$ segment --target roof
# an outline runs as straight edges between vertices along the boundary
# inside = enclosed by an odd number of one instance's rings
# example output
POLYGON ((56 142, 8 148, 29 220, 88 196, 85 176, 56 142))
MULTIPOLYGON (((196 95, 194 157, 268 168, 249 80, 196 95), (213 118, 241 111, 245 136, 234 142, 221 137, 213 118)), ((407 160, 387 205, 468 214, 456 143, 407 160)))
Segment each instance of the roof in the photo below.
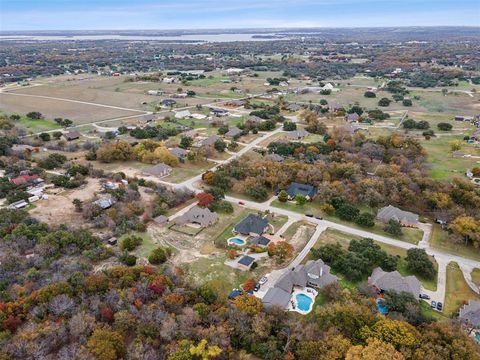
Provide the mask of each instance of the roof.
POLYGON ((236 289, 237 290, 232 290, 232 291, 228 296, 229 299, 233 299, 243 294, 243 291, 236 289))
POLYGON ((159 224, 163 224, 167 222, 168 220, 168 218, 167 217, 163 215, 160 215, 156 217, 152 220, 156 223, 159 224))
POLYGON ((405 211, 402 210, 393 206, 389 205, 378 210, 377 218, 382 221, 387 222, 392 219, 400 222, 400 223, 404 222, 414 224, 418 222, 419 216, 411 212, 405 211))
POLYGON ((220 114, 224 114, 228 113, 228 110, 216 108, 211 108, 210 110, 215 113, 220 114))
POLYGON ((271 242, 271 240, 263 236, 257 236, 251 240, 251 244, 253 245, 257 245, 266 246, 271 242))
POLYGON ((358 121, 360 118, 360 116, 356 113, 355 112, 347 115, 347 119, 350 121, 358 121))
POLYGON ((76 131, 71 131, 73 132, 68 132, 63 134, 64 137, 68 140, 73 140, 77 139, 81 136, 80 132, 76 131))
POLYGON ((246 234, 254 233, 255 234, 260 234, 264 233, 268 225, 268 221, 265 219, 253 214, 249 214, 248 216, 243 219, 235 226, 234 230, 239 233, 246 234))
POLYGON ((398 271, 388 272, 383 271, 379 266, 373 270, 372 275, 368 279, 368 283, 375 286, 381 290, 393 290, 397 292, 408 292, 412 294, 416 299, 420 293, 421 289, 421 283, 415 276, 411 276, 403 277, 398 271))
POLYGON ((152 175, 157 176, 161 176, 165 174, 165 172, 169 172, 173 169, 170 166, 163 163, 160 163, 158 164, 148 168, 145 170, 143 171, 145 172, 152 175))
POLYGON ((459 313, 459 318, 467 322, 473 326, 476 327, 480 327, 480 301, 472 300, 470 300, 468 304, 464 305, 460 310, 459 313))
POLYGON ((196 223, 204 227, 211 225, 218 220, 218 215, 207 208, 202 208, 198 206, 194 206, 188 210, 188 211, 174 219, 174 222, 179 225, 183 225, 189 223, 196 223))
POLYGON ((251 264, 256 260, 253 257, 246 255, 239 260, 238 261, 239 264, 246 266, 251 266, 251 264))
POLYGON ((152 114, 144 114, 146 115, 142 115, 142 118, 141 116, 140 121, 145 122, 149 122, 154 120, 155 118, 156 117, 152 114))
POLYGON ((175 148, 171 148, 169 151, 171 154, 179 158, 181 157, 185 157, 187 155, 187 151, 184 149, 177 147, 173 147, 175 148))
POLYGON ((10 181, 16 185, 21 184, 27 183, 35 180, 39 179, 39 176, 36 174, 32 174, 34 175, 25 175, 19 176, 10 180, 10 181))
POLYGON ((164 99, 160 102, 164 105, 169 105, 176 104, 176 101, 172 99, 164 99))
POLYGON ((283 309, 286 308, 291 298, 291 294, 281 289, 281 288, 274 287, 269 289, 263 298, 262 302, 266 309, 268 309, 274 306, 277 306, 283 309))
POLYGON ((265 121, 265 120, 257 116, 252 115, 247 118, 246 122, 253 124, 257 124, 262 122, 265 121))
POLYGON ((226 137, 234 137, 239 135, 242 134, 242 130, 237 127, 233 127, 226 133, 225 134, 226 137))
POLYGON ((297 111, 301 109, 303 107, 300 104, 292 103, 285 107, 289 110, 292 111, 297 111))
POLYGON ((175 118, 180 119, 187 117, 190 117, 191 115, 190 111, 186 110, 182 111, 179 111, 175 113, 175 118))
POLYGON ((310 133, 308 131, 301 129, 297 130, 295 130, 287 132, 287 136, 290 138, 295 138, 293 139, 302 138, 308 136, 310 133))
POLYGON ((276 154, 269 154, 265 156, 265 159, 275 162, 283 162, 284 160, 283 156, 276 154))
POLYGON ((302 195, 306 197, 308 196, 311 199, 316 195, 317 191, 315 187, 310 185, 293 182, 294 183, 291 183, 287 190, 288 195, 293 198, 297 195, 302 195))
POLYGON ((101 198, 95 201, 94 202, 94 203, 103 209, 107 209, 111 207, 115 202, 113 198, 107 197, 103 198, 101 198))
POLYGON ((201 145, 205 146, 208 145, 214 145, 216 141, 220 139, 217 135, 213 135, 201 141, 201 145))

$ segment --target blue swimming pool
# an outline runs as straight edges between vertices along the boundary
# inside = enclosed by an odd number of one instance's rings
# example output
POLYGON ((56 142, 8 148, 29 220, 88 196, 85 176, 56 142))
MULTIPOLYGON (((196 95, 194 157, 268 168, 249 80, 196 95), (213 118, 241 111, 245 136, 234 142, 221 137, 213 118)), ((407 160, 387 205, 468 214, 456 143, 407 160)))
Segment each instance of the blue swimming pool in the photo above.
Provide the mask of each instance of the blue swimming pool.
POLYGON ((480 332, 476 332, 475 334, 475 338, 474 336, 476 342, 479 343, 480 343, 480 332))
POLYGON ((246 241, 240 238, 230 238, 228 241, 229 244, 233 244, 235 245, 242 246, 246 244, 246 241))
POLYGON ((298 294, 296 295, 297 305, 298 309, 302 311, 307 312, 311 310, 311 308, 313 301, 310 297, 304 294, 298 294))
POLYGON ((388 314, 389 310, 388 306, 386 305, 384 300, 380 299, 378 300, 377 301, 377 306, 378 312, 384 315, 388 314))

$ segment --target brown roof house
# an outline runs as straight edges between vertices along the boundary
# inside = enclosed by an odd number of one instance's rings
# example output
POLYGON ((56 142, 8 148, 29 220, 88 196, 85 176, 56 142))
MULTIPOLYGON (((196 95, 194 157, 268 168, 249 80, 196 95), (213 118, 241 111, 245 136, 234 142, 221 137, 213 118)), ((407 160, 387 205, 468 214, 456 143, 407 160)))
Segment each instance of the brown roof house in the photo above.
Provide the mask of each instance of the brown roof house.
POLYGON ((76 131, 73 131, 65 133, 64 132, 63 136, 67 141, 71 141, 74 140, 79 139, 81 135, 80 132, 76 131))
POLYGON ((155 165, 144 170, 143 173, 147 175, 152 175, 160 178, 163 177, 167 176, 171 173, 172 169, 170 166, 163 163, 162 163, 155 165))
POLYGON ((398 271, 388 272, 383 271, 380 267, 376 267, 373 271, 371 275, 368 279, 368 284, 373 287, 379 292, 391 290, 398 292, 407 292, 412 294, 417 300, 421 291, 421 284, 419 280, 414 276, 409 276, 403 277, 398 271))
POLYGON ((198 225, 202 227, 207 227, 212 225, 216 223, 218 219, 218 215, 207 208, 197 207, 199 206, 194 206, 188 210, 188 211, 174 219, 173 222, 178 225, 184 225, 191 224, 198 225))
POLYGON ((393 206, 389 205, 378 210, 377 215, 377 219, 384 223, 388 223, 392 219, 398 221, 402 226, 413 227, 417 227, 419 220, 419 216, 411 212, 405 211, 402 210, 393 206))
POLYGON ((226 134, 225 132, 225 137, 230 138, 234 138, 241 135, 243 131, 237 127, 232 127, 226 134))

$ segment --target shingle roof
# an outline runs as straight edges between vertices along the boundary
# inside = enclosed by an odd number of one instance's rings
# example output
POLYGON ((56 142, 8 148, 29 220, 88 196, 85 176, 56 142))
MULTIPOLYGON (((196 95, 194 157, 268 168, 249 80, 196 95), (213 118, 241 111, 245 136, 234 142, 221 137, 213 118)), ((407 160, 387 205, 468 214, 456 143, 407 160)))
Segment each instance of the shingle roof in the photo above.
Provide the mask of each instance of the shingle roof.
POLYGON ((393 290, 397 292, 408 292, 412 294, 416 299, 420 293, 421 289, 421 283, 415 276, 411 276, 403 277, 398 271, 388 272, 383 271, 379 266, 373 270, 372 275, 368 279, 368 283, 375 286, 381 290, 393 290))
POLYGON ((292 182, 289 186, 287 190, 288 195, 293 198, 297 195, 301 195, 306 196, 312 198, 316 195, 317 191, 316 188, 310 185, 297 183, 296 182, 292 182))
POLYGON ((239 233, 244 234, 248 234, 252 233, 257 234, 263 234, 268 225, 268 221, 254 214, 250 214, 246 217, 236 225, 234 230, 239 233))
POLYGON ((460 309, 459 314, 459 318, 465 321, 466 321, 473 326, 477 328, 480 327, 480 301, 472 300, 470 300, 468 304, 465 305, 460 309))
POLYGON ((68 140, 73 140, 77 139, 82 135, 77 131, 71 131, 73 132, 68 132, 63 134, 64 137, 68 140))
POLYGON ((237 127, 233 127, 226 133, 225 134, 226 137, 234 137, 238 135, 242 134, 242 130, 237 127))
POLYGON ((217 221, 218 215, 207 208, 203 208, 196 206, 194 206, 185 213, 181 215, 174 219, 174 222, 179 225, 183 225, 189 223, 197 223, 203 227, 211 225, 217 221))
POLYGON ((400 222, 406 222, 412 224, 418 223, 419 215, 406 211, 404 211, 393 206, 389 205, 380 209, 377 214, 377 219, 382 221, 387 222, 392 219, 396 220, 400 222))
POLYGON ((294 139, 303 138, 309 135, 310 134, 308 131, 301 129, 297 130, 287 132, 287 136, 294 139))
POLYGON ((155 165, 143 171, 145 172, 155 176, 160 176, 165 174, 165 172, 168 172, 172 170, 172 169, 170 166, 163 163, 162 163, 155 165))
POLYGON ((238 263, 243 265, 246 266, 250 266, 255 260, 254 258, 246 255, 247 256, 243 256, 239 261, 238 259, 238 263))
POLYGON ((175 147, 169 150, 169 152, 173 155, 179 158, 184 157, 187 155, 187 151, 184 149, 177 147, 175 147))
POLYGON ((266 246, 271 242, 271 240, 263 236, 257 236, 251 240, 251 244, 253 245, 257 245, 266 246))
POLYGON ((101 198, 95 201, 94 203, 103 209, 107 209, 112 206, 115 202, 114 198, 106 197, 105 198, 101 198))
POLYGON ((210 145, 214 145, 215 143, 219 138, 217 135, 213 135, 201 141, 201 145, 205 145, 203 146, 210 145))
POLYGON ((266 309, 269 309, 274 306, 277 306, 283 309, 286 308, 291 298, 291 293, 276 287, 274 287, 269 289, 263 298, 262 302, 266 309))

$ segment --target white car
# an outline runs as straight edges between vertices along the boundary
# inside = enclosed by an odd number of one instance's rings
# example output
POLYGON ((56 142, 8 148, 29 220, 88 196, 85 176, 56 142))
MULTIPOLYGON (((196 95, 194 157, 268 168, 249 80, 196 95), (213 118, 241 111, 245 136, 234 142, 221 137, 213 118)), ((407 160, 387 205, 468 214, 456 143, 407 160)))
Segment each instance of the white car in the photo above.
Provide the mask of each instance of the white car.
POLYGON ((259 284, 261 285, 265 284, 268 280, 265 276, 263 277, 259 280, 259 284))

